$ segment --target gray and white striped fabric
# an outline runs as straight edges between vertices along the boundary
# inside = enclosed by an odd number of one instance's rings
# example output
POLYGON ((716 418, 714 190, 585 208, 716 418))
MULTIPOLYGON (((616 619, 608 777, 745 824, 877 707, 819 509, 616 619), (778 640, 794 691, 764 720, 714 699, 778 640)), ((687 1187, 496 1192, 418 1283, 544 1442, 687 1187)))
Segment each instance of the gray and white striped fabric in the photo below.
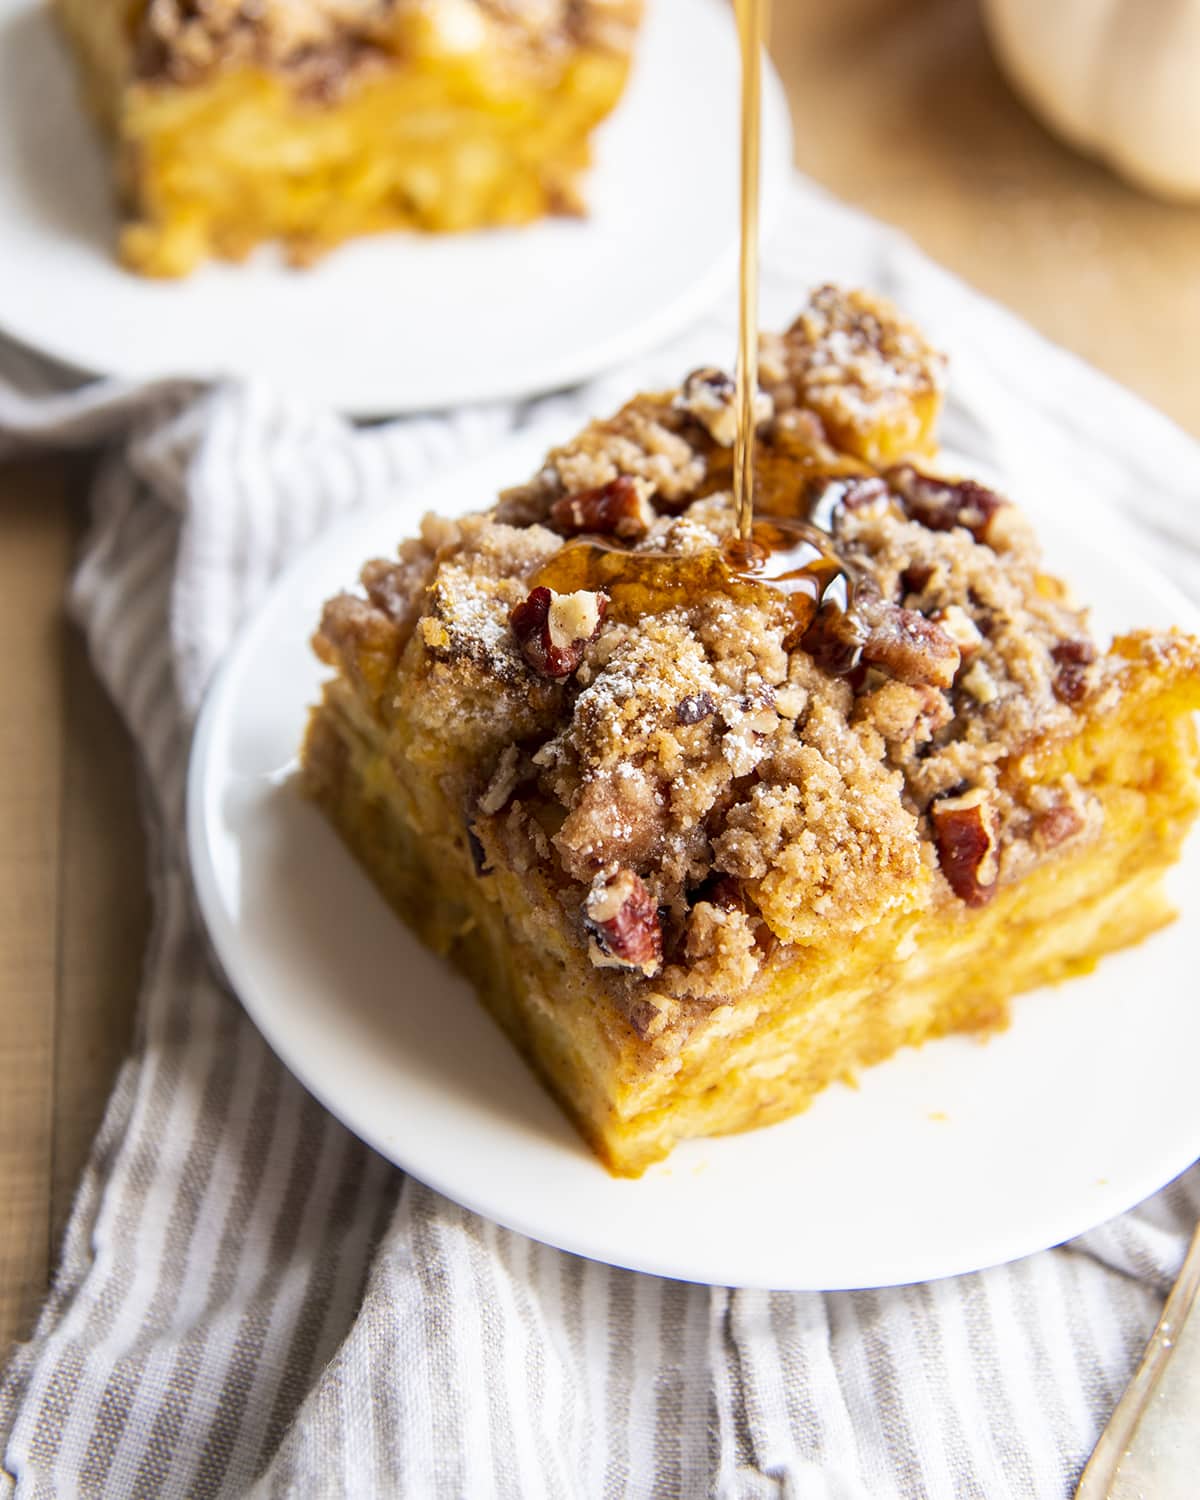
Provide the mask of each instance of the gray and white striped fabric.
MULTIPOLYGON (((24 1497, 123 1496, 756 1497, 802 1500, 983 1500, 1067 1496, 1151 1329, 1200 1211, 1197 1168, 1135 1211, 1067 1246, 985 1273, 899 1290, 821 1295, 715 1290, 641 1276, 558 1253, 482 1221, 401 1174, 348 1134, 287 1075, 211 968, 191 904, 181 816, 189 728, 212 667, 283 562, 335 514, 354 506, 395 504, 398 536, 419 510, 422 479, 554 409, 565 419, 611 406, 643 379, 668 378, 702 357, 729 362, 733 329, 719 318, 639 366, 547 403, 466 411, 361 430, 253 387, 90 388, 65 394, 41 362, 0 350, 0 444, 105 444, 92 517, 71 600, 101 673, 141 747, 157 915, 133 1056, 124 1067, 81 1185, 52 1293, 32 1340, 17 1351, 0 1386, 1 1493, 24 1497)), ((947 419, 953 444, 1004 470, 1029 434, 1079 471, 1100 502, 1125 508, 1160 562, 1200 600, 1200 450, 1170 424, 928 263, 899 237, 797 184, 765 263, 764 321, 781 322, 817 278, 872 284, 895 297, 954 352, 956 397, 947 419)))

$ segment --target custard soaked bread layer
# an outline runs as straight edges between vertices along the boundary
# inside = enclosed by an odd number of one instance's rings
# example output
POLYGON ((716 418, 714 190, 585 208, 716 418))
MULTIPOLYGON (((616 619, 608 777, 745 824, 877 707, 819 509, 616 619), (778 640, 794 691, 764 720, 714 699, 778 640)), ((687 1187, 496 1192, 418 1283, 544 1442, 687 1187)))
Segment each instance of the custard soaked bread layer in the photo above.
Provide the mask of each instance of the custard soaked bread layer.
POLYGON ((266 0, 253 6, 222 0, 53 0, 82 66, 87 97, 113 138, 125 217, 120 250, 130 266, 149 275, 182 276, 210 257, 238 259, 262 241, 280 240, 293 261, 303 264, 349 237, 397 228, 442 232, 526 222, 548 213, 580 213, 591 131, 614 107, 626 82, 641 0, 266 0))
POLYGON ((608 1166, 635 1175, 686 1137, 743 1129, 794 1114, 828 1083, 930 1035, 1003 1026, 1012 994, 1077 972, 1170 919, 1160 883, 1200 805, 1193 710, 1200 705, 1200 643, 1177 633, 1131 633, 1103 650, 1064 585, 1043 572, 1030 526, 1014 505, 980 484, 937 474, 933 430, 945 367, 916 331, 876 298, 822 287, 788 334, 763 340, 756 535, 748 550, 731 544, 729 379, 716 370, 693 372, 678 391, 642 396, 548 456, 544 469, 485 513, 452 522, 431 516, 395 559, 368 563, 360 591, 329 602, 314 644, 333 671, 303 750, 306 783, 398 910, 424 940, 455 959, 608 1166))

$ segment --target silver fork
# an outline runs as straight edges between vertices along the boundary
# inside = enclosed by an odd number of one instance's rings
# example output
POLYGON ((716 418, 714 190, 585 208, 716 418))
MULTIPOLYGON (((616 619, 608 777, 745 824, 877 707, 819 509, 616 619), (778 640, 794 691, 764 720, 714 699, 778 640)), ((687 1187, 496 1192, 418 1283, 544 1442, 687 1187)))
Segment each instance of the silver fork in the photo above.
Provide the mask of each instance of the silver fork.
POLYGON ((1179 1275, 1136 1372, 1122 1396, 1098 1442, 1077 1489, 1075 1500, 1195 1500, 1200 1494, 1200 1230, 1198 1226, 1179 1275))

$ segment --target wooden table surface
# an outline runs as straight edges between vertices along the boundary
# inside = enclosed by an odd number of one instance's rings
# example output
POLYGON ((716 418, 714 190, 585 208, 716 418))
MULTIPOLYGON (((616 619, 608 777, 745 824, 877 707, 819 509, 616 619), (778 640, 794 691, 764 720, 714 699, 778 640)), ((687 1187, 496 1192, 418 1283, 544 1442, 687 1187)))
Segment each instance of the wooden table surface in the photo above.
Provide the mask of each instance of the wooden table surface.
MULTIPOLYGON (((772 50, 789 89, 801 168, 848 200, 904 228, 938 259, 1140 393, 1200 436, 1200 212, 1154 203, 1057 143, 1016 102, 991 62, 973 0, 777 0, 772 50)), ((0 469, 0 640, 4 645, 4 703, 0 735, 0 1359, 10 1340, 27 1333, 46 1287, 74 1186, 116 1070, 132 1036, 137 980, 148 920, 133 753, 64 613, 64 591, 84 518, 85 464, 44 459, 0 469)))

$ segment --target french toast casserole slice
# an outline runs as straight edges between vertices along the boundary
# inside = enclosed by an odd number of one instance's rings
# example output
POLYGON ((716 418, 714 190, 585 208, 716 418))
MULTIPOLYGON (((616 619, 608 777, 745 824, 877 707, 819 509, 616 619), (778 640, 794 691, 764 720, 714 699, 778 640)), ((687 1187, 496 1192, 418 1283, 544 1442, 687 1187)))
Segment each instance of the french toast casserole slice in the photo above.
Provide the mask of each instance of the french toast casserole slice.
POLYGON ((820 1089, 909 1045, 946 1033, 1001 1028, 1014 994, 1077 973, 1171 920, 1162 882, 1200 806, 1195 710, 1200 704, 1200 642, 1175 631, 1134 631, 1103 649, 1064 584, 1043 571, 1031 527, 1016 506, 977 482, 940 476, 933 447, 944 361, 893 309, 866 294, 821 287, 787 333, 763 338, 756 508, 760 527, 802 516, 828 569, 800 619, 782 588, 729 572, 732 386, 718 370, 693 371, 679 391, 641 396, 550 454, 540 472, 485 511, 456 521, 429 516, 396 558, 367 563, 358 590, 328 603, 314 645, 332 670, 303 744, 303 782, 407 924, 472 979, 483 1001, 612 1172, 636 1176, 683 1139, 752 1128, 801 1111, 820 1089))
POLYGON ((184 276, 208 258, 239 259, 262 241, 279 241, 296 264, 309 261, 346 239, 386 229, 452 231, 528 222, 548 214, 581 212, 592 130, 615 106, 625 88, 642 0, 255 0, 52 0, 81 69, 87 98, 112 139, 124 212, 120 251, 130 268, 154 276, 184 276))

